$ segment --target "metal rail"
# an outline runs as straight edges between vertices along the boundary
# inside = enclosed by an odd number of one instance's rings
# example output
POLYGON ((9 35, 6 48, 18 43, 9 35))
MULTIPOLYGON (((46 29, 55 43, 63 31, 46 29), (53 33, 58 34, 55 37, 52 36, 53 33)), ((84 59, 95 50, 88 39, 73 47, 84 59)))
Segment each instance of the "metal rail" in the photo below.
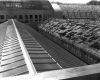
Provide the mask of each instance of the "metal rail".
MULTIPOLYGON (((39 73, 35 73, 34 70, 34 69, 37 71, 34 61, 32 63, 32 58, 41 58, 39 57, 43 58, 44 54, 45 54, 45 57, 48 58, 47 52, 43 54, 41 57, 41 54, 43 53, 39 52, 40 51, 45 52, 45 50, 43 50, 43 49, 32 36, 29 36, 29 34, 23 35, 23 34, 28 32, 24 30, 23 30, 21 26, 16 25, 12 19, 13 25, 9 25, 7 28, 7 32, 4 43, 3 51, 2 55, 1 64, 0 64, 2 68, 0 70, 0 76, 5 75, 3 76, 8 78, 1 78, 0 80, 7 80, 5 79, 13 80, 11 79, 17 80, 15 79, 20 80, 28 80, 26 79, 31 80, 49 80, 47 79, 51 80, 68 79, 76 80, 74 79, 78 80, 82 79, 83 80, 99 80, 100 78, 99 76, 100 72, 100 65, 99 63, 97 64, 90 65, 78 67, 64 69, 51 71, 43 72, 39 73), (19 75, 23 74, 28 73, 28 72, 29 71, 29 73, 30 74, 20 76, 12 77, 6 77, 8 76, 15 75, 19 75), (30 47, 27 46, 29 46, 32 45, 30 49, 30 47), (34 71, 31 71, 29 70, 33 70, 34 71), (27 68, 25 67, 26 65, 27 67, 27 68), (19 71, 18 72, 18 73, 15 72, 19 71), (24 61, 25 58, 25 63, 24 61), (34 45, 34 49, 33 47, 34 45), (37 45, 37 49, 36 47, 37 45), (35 52, 34 50, 35 48, 35 52), (39 51, 37 51, 38 49, 39 51), (13 47, 14 46, 16 47, 13 47), (28 67, 28 70, 27 69, 28 67)), ((50 57, 49 55, 50 59, 52 56, 50 57)))
POLYGON ((22 50, 23 55, 25 59, 26 65, 27 63, 27 67, 28 69, 30 74, 35 74, 37 72, 33 64, 32 63, 32 62, 29 56, 28 52, 25 47, 22 40, 20 35, 13 20, 12 18, 12 20, 13 24, 18 38, 20 45, 20 46, 22 50))
POLYGON ((0 80, 8 80, 6 79, 13 80, 100 80, 100 76, 99 78, 100 74, 99 76, 100 72, 100 64, 93 64, 95 65, 91 65, 79 67, 70 68, 59 70, 50 71, 46 72, 38 73, 34 75, 24 75, 13 77, 4 78, 0 78, 0 80))
POLYGON ((33 63, 35 67, 37 72, 40 72, 52 70, 61 69, 62 67, 51 57, 53 56, 50 56, 48 52, 38 43, 28 31, 24 28, 26 26, 23 27, 21 23, 15 20, 15 23, 19 32, 24 44, 26 48, 33 63))

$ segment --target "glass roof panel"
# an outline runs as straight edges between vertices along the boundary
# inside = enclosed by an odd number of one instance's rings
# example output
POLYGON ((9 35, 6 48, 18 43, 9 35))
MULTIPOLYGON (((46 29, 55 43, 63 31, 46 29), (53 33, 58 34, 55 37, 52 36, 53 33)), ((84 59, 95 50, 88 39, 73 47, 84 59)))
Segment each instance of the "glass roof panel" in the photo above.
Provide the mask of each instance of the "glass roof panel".
POLYGON ((26 9, 39 10, 48 10, 52 9, 50 2, 47 0, 42 0, 44 1, 40 0, 0 0, 0 9, 6 9, 4 8, 9 9, 26 9))

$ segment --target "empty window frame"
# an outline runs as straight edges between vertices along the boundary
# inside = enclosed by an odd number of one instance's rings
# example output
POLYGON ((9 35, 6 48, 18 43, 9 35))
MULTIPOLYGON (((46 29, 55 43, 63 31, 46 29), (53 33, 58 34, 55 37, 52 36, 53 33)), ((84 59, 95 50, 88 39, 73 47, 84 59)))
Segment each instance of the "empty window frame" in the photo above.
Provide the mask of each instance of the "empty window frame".
POLYGON ((39 15, 39 21, 42 21, 42 15, 39 15))
POLYGON ((4 19, 4 15, 0 15, 0 19, 4 19))
POLYGON ((43 16, 43 21, 47 19, 47 15, 45 13, 43 16))
POLYGON ((35 19, 38 19, 38 15, 35 15, 35 19))
POLYGON ((35 22, 39 21, 38 20, 38 15, 35 15, 35 22))
POLYGON ((33 19, 33 15, 30 15, 30 19, 33 19))
POLYGON ((28 15, 25 15, 25 19, 28 19, 28 15))
POLYGON ((23 16, 21 15, 19 15, 19 19, 23 19, 23 16))
POLYGON ((39 15, 39 18, 42 18, 42 15, 39 15))

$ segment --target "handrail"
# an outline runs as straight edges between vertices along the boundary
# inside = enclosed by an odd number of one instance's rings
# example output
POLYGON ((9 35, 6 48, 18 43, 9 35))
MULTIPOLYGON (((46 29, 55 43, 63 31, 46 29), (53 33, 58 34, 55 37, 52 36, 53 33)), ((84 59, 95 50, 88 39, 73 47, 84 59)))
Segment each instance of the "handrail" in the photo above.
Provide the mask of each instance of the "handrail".
MULTIPOLYGON (((7 80, 5 79, 14 80, 12 79, 17 80, 55 80, 66 79, 66 80, 70 78, 72 79, 70 80, 76 80, 73 78, 77 78, 82 77, 81 79, 77 79, 79 80, 83 79, 82 80, 84 79, 82 78, 88 75, 91 75, 92 78, 93 75, 91 74, 96 74, 100 73, 100 64, 93 64, 95 65, 91 65, 79 67, 70 68, 58 70, 51 71, 45 72, 43 72, 35 74, 31 75, 33 74, 29 75, 31 74, 27 75, 24 75, 12 77, 2 78, 0 78, 0 80, 7 80)), ((100 80, 97 78, 99 78, 98 74, 95 78, 97 79, 91 79, 94 80, 100 80)), ((89 78, 88 76, 88 80, 90 80, 89 78)), ((87 80, 86 78, 83 80, 87 80)))
MULTIPOLYGON (((91 77, 93 76, 93 74, 97 74, 100 73, 100 64, 87 65, 88 66, 74 67, 74 68, 67 68, 68 69, 54 70, 54 71, 48 71, 48 72, 39 73, 37 75, 33 76, 33 80, 35 78, 36 79, 37 78, 38 79, 38 76, 42 80, 42 79, 49 79, 50 78, 50 79, 54 79, 55 80, 56 79, 56 80, 60 80, 60 79, 66 79, 66 80, 70 78, 78 78, 78 77, 84 77, 88 75, 92 75, 91 77)), ((95 77, 98 78, 98 76, 95 77)), ((95 80, 98 80, 98 79, 95 79, 95 80)), ((70 79, 73 80, 73 79, 70 79)), ((90 79, 87 79, 90 80, 90 79)), ((30 79, 31 80, 31 79, 30 79)), ((74 79, 75 80, 75 79, 74 79)), ((77 79, 76 79, 77 80, 77 79)), ((80 79, 81 80, 81 79, 80 79)), ((82 80, 83 80, 83 79, 82 80)))
MULTIPOLYGON (((26 60, 25 60, 27 64, 30 74, 28 75, 31 76, 22 80, 28 80, 26 79, 30 80, 34 80, 32 79, 36 80, 40 79, 38 80, 42 79, 40 80, 45 79, 46 79, 46 80, 50 78, 50 80, 54 79, 52 80, 66 79, 73 78, 84 77, 88 75, 92 76, 90 75, 95 74, 97 74, 96 78, 97 77, 98 79, 98 75, 100 72, 100 64, 98 63, 99 64, 95 64, 83 66, 70 68, 58 70, 49 71, 38 73, 32 72, 31 70, 35 71, 34 70, 35 68, 33 67, 35 66, 33 66, 28 54, 27 50, 26 50, 21 38, 19 33, 18 32, 18 31, 15 24, 13 20, 12 20, 16 31, 17 33, 18 39, 21 45, 22 51, 26 60)), ((19 77, 18 80, 22 79, 23 78, 19 78, 22 76, 17 76, 19 77)), ((13 79, 13 78, 14 77, 10 78, 13 79)), ((15 80, 15 77, 14 78, 15 80)))
POLYGON ((96 78, 99 78, 98 75, 100 72, 100 63, 96 64, 89 65, 77 67, 70 68, 58 70, 49 71, 38 73, 37 73, 33 64, 31 60, 25 47, 22 40, 20 35, 15 24, 13 18, 12 21, 18 38, 20 45, 20 46, 22 50, 24 58, 25 56, 25 61, 27 65, 28 71, 29 69, 29 74, 25 75, 10 77, 4 78, 0 78, 0 80, 6 80, 7 79, 14 80, 12 79, 17 80, 23 80, 21 79, 25 80, 29 79, 27 80, 53 80, 66 79, 66 80, 70 78, 72 78, 72 79, 73 80, 74 77, 75 78, 84 77, 88 75, 89 76, 90 74, 90 76, 94 74, 97 74, 96 78))
POLYGON ((29 69, 29 74, 33 74, 37 73, 37 72, 28 54, 28 52, 22 40, 20 35, 14 22, 12 18, 12 20, 13 24, 18 38, 20 45, 20 46, 22 50, 23 55, 25 59, 25 61, 27 65, 28 71, 29 69))

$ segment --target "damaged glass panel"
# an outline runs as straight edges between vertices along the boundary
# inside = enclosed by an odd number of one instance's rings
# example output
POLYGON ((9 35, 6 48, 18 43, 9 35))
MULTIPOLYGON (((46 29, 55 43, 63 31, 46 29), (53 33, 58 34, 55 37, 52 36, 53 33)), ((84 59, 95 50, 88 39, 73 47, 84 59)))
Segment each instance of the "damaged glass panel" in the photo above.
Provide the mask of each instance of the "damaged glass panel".
POLYGON ((59 33, 60 36, 65 36, 66 34, 66 32, 62 32, 64 33, 59 33))
POLYGON ((69 39, 77 33, 78 32, 71 32, 65 37, 68 38, 69 38, 69 39))
POLYGON ((66 28, 62 26, 60 29, 63 30, 67 29, 66 28))
POLYGON ((100 42, 96 42, 89 47, 91 47, 99 50, 100 48, 100 42))

